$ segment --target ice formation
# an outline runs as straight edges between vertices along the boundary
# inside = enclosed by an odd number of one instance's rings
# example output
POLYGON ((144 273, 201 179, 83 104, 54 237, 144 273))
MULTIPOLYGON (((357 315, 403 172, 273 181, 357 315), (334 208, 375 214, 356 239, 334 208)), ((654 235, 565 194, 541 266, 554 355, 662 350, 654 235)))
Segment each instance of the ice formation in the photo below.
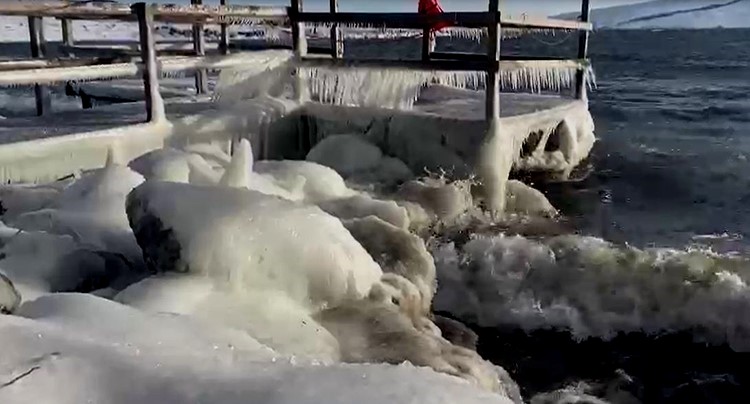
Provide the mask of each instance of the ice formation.
POLYGON ((61 404, 75 404, 88 401, 109 402, 115 397, 128 402, 176 402, 193 401, 198 397, 209 402, 238 403, 250 401, 268 403, 381 403, 384 397, 395 402, 417 401, 435 403, 507 403, 511 401, 495 394, 480 391, 458 379, 409 365, 396 366, 379 364, 319 366, 274 353, 243 332, 215 326, 184 316, 148 313, 89 295, 61 294, 42 298, 21 306, 18 316, 0 316, 0 344, 8 348, 0 359, 0 373, 4 387, 0 391, 0 400, 4 403, 53 402, 61 404))

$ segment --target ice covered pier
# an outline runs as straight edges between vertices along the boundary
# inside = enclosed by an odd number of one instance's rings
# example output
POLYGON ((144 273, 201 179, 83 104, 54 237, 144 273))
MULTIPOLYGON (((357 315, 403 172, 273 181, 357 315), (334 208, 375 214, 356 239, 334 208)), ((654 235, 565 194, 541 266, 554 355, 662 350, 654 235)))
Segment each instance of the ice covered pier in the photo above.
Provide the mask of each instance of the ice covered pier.
POLYGON ((35 86, 37 119, 5 119, 0 126, 0 179, 4 181, 34 181, 54 179, 74 171, 102 166, 106 150, 114 147, 127 159, 168 144, 210 141, 222 143, 242 137, 251 140, 256 158, 300 158, 325 137, 340 133, 360 133, 417 172, 447 168, 458 175, 469 175, 481 161, 481 150, 487 142, 489 122, 502 129, 496 143, 505 151, 499 158, 512 161, 515 169, 547 171, 564 178, 587 156, 594 142, 593 125, 585 98, 590 69, 587 53, 589 31, 589 0, 583 0, 580 21, 508 16, 498 11, 499 0, 489 0, 487 12, 391 13, 339 12, 339 0, 331 0, 329 12, 306 12, 300 0, 292 0, 289 7, 223 5, 212 7, 193 0, 191 5, 164 5, 19 1, 0 4, 0 15, 27 16, 32 59, 0 61, 0 87, 35 86), (143 90, 128 90, 144 98, 144 103, 118 104, 62 114, 52 112, 47 86, 67 83, 68 87, 82 88, 84 82, 109 79, 114 93, 125 93, 122 79, 141 77, 143 90), (349 58, 344 49, 346 36, 366 37, 374 32, 389 33, 392 38, 409 31, 422 35, 421 57, 407 59, 349 58), (569 59, 501 55, 502 39, 528 34, 543 35, 559 31, 579 32, 578 53, 569 59), (102 20, 137 24, 138 43, 102 46, 76 37, 75 22, 102 20), (196 98, 174 96, 163 102, 160 81, 182 77, 189 71, 195 78, 196 98), (249 26, 263 31, 271 49, 249 52, 230 35, 235 26, 249 26), (447 36, 481 39, 487 45, 484 54, 439 51, 439 38, 447 36), (172 46, 161 39, 157 24, 192 24, 192 38, 172 46), (43 18, 60 20, 63 56, 48 54, 43 22, 43 18), (308 37, 324 32, 328 46, 308 46, 308 37), (212 27, 218 32, 214 42, 205 40, 212 27), (216 80, 213 95, 208 95, 210 79, 216 80))

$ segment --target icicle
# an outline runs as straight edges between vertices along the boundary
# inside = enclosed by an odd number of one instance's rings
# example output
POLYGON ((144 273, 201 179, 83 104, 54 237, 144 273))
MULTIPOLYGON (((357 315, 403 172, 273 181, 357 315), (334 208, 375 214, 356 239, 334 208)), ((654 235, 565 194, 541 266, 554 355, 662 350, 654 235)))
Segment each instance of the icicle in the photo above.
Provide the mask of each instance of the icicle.
POLYGON ((220 181, 220 185, 236 188, 249 188, 250 184, 250 175, 252 170, 253 158, 252 149, 250 143, 247 139, 241 139, 235 145, 230 163, 220 181))

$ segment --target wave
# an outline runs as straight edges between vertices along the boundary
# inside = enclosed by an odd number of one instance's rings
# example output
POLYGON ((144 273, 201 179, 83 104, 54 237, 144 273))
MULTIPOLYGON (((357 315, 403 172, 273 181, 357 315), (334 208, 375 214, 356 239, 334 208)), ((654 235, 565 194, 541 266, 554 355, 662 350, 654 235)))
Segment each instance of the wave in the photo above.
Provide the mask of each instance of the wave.
POLYGON ((609 339, 623 332, 662 334, 684 331, 691 332, 699 340, 720 344, 727 343, 735 350, 750 351, 750 262, 749 258, 718 254, 705 249, 639 249, 627 246, 619 246, 597 238, 571 235, 535 240, 518 236, 478 235, 462 246, 449 243, 438 246, 434 249, 440 286, 435 302, 435 308, 484 327, 517 327, 528 331, 540 329, 564 329, 579 339, 594 337, 609 339))

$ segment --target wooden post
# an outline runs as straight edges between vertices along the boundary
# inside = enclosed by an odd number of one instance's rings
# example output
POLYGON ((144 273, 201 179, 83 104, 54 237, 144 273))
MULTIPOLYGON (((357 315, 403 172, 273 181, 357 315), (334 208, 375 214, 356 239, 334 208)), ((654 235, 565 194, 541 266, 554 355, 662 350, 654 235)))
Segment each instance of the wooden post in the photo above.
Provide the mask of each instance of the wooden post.
POLYGON ((131 5, 131 10, 137 17, 139 28, 140 48, 142 61, 144 68, 143 75, 147 120, 149 122, 163 117, 164 112, 158 88, 158 68, 155 44, 153 34, 153 24, 154 20, 153 9, 142 2, 131 5))
POLYGON ((68 48, 65 53, 69 56, 73 56, 71 48, 75 45, 74 37, 73 33, 72 20, 68 19, 61 19, 62 35, 62 41, 64 46, 68 48))
MULTIPOLYGON (((229 54, 229 43, 228 24, 222 23, 220 26, 221 31, 220 32, 220 38, 219 49, 221 54, 225 55, 229 54)), ((227 6, 227 0, 220 0, 220 6, 227 6)))
MULTIPOLYGON (((43 30, 43 21, 41 17, 28 17, 28 23, 30 38, 30 49, 32 58, 42 59, 45 57, 46 49, 46 43, 43 30)), ((34 88, 36 104, 36 114, 39 116, 46 114, 51 110, 51 101, 49 95, 49 91, 47 87, 36 84, 34 88)))
MULTIPOLYGON (((578 69, 576 77, 576 84, 575 95, 577 99, 582 100, 587 99, 586 78, 584 69, 578 69)), ((578 59, 581 60, 588 58, 589 36, 589 31, 585 30, 580 32, 578 50, 578 59)), ((582 0, 581 22, 590 22, 590 0, 582 0)))
MULTIPOLYGON (((194 51, 196 56, 205 56, 205 38, 202 24, 193 24, 192 31, 194 51)), ((203 69, 200 69, 195 71, 195 80, 196 92, 199 94, 204 94, 208 93, 207 71, 203 69)), ((191 0, 191 5, 202 5, 202 0, 191 0)))
POLYGON ((488 25, 488 37, 487 60, 489 64, 487 72, 486 97, 486 119, 488 123, 493 119, 499 119, 499 66, 501 38, 501 34, 499 6, 499 0, 489 0, 489 12, 493 17, 491 18, 492 22, 488 25))
MULTIPOLYGON (((337 24, 332 24, 330 36, 332 57, 335 59, 343 58, 344 52, 344 42, 342 32, 340 26, 337 24)), ((330 0, 330 12, 335 15, 338 11, 339 0, 330 0)))
MULTIPOLYGON (((296 57, 299 61, 308 54, 305 28, 304 23, 300 22, 298 16, 303 8, 303 0, 292 0, 291 8, 292 26, 293 48, 296 57)), ((299 66, 295 73, 296 77, 295 82, 295 98, 301 102, 307 99, 308 95, 306 89, 306 84, 299 71, 299 66)))

